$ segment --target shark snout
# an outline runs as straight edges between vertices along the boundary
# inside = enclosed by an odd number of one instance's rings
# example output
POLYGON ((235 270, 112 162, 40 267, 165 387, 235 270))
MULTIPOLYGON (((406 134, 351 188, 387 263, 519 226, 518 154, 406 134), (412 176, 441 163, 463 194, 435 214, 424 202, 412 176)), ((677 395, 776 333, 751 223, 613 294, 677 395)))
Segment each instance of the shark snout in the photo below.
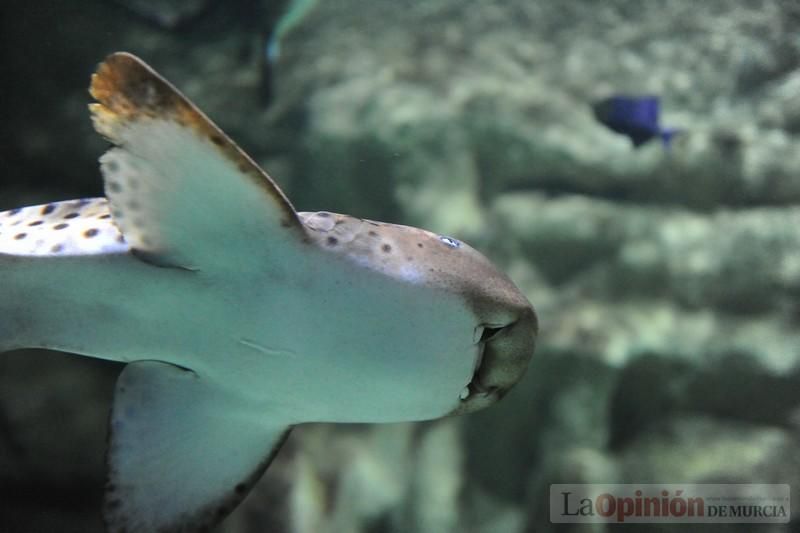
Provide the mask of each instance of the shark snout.
POLYGON ((521 310, 516 320, 501 328, 491 331, 491 335, 486 339, 480 364, 476 371, 473 381, 477 392, 501 397, 521 379, 525 372, 534 350, 538 329, 538 321, 534 311, 530 306, 521 310))
POLYGON ((534 351, 538 328, 538 319, 532 307, 526 306, 520 309, 513 320, 504 324, 482 325, 477 330, 477 342, 481 348, 473 377, 468 386, 468 394, 463 397, 460 405, 453 414, 475 411, 494 403, 504 396, 523 376, 534 351))

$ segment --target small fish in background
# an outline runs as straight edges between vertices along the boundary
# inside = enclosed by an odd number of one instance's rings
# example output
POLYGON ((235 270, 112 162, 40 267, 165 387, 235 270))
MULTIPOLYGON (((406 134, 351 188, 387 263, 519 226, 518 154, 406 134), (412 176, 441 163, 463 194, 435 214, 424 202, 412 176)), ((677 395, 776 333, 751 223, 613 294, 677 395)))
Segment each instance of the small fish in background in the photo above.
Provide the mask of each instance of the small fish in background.
POLYGON ((264 35, 260 62, 261 86, 261 96, 262 102, 265 106, 270 104, 274 97, 274 69, 281 55, 281 42, 311 11, 316 5, 318 0, 287 0, 280 5, 271 6, 270 12, 275 12, 274 16, 267 17, 269 21, 268 28, 264 35))
POLYGON ((654 138, 660 138, 665 147, 669 147, 673 137, 679 130, 672 128, 664 128, 659 125, 660 111, 660 102, 658 96, 637 96, 615 95, 596 102, 592 106, 595 117, 601 123, 613 131, 626 136, 630 138, 635 148, 639 147, 654 138))
POLYGON ((269 64, 275 64, 280 57, 281 49, 281 42, 286 35, 301 22, 317 3, 317 0, 289 0, 283 13, 276 23, 267 42, 265 52, 269 64))

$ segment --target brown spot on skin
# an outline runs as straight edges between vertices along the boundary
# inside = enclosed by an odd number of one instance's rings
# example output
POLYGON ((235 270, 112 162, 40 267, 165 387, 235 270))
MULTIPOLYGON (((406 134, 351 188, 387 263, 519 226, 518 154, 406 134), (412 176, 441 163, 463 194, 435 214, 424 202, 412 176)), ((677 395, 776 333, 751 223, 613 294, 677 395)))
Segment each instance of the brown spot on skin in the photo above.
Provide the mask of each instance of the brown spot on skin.
POLYGON ((389 244, 384 244, 381 248, 383 252, 387 253, 391 252, 392 248, 389 244))
POLYGON ((89 229, 84 232, 84 236, 87 238, 91 238, 96 236, 99 232, 99 230, 95 228, 90 228, 92 229, 89 229))
POLYGON ((338 244, 338 240, 337 238, 333 236, 329 236, 327 239, 327 243, 332 246, 334 246, 338 244))
POLYGON ((41 211, 42 216, 43 215, 47 215, 51 213, 55 210, 55 205, 51 204, 48 205, 44 206, 41 211))
POLYGON ((370 230, 368 233, 369 236, 373 237, 377 237, 379 235, 374 230, 370 230))
POLYGON ((23 239, 28 235, 25 233, 20 233, 14 236, 15 241, 16 240, 20 240, 23 239))
POLYGON ((111 215, 109 214, 104 214, 97 217, 100 219, 107 219, 111 218, 111 215))
POLYGON ((419 248, 423 248, 424 247, 423 243, 419 242, 418 241, 417 245, 419 248))
POLYGON ((31 227, 40 225, 44 222, 40 220, 36 221, 34 221, 28 224, 28 226, 32 226, 31 227))
POLYGON ((60 253, 62 250, 63 252, 63 245, 59 244, 57 244, 51 247, 51 253, 60 253))
POLYGON ((54 226, 53 229, 57 230, 61 230, 67 228, 69 225, 66 223, 61 223, 54 226))
POLYGON ((65 219, 73 219, 78 217, 79 215, 79 213, 77 213, 73 212, 68 214, 63 217, 65 219))

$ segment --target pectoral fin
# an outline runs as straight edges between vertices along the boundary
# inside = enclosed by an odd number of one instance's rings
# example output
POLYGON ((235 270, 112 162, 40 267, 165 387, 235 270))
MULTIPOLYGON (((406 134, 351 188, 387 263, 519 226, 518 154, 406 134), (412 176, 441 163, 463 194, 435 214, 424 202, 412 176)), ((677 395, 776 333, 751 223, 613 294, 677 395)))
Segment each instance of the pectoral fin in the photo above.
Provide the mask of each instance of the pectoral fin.
POLYGON ((269 413, 245 406, 243 402, 206 382, 194 372, 161 362, 145 361, 128 364, 118 379, 110 423, 109 476, 105 499, 104 513, 109 533, 173 533, 206 530, 221 521, 242 500, 262 474, 288 434, 287 425, 268 423, 269 413))
POLYGON ((90 107, 95 129, 116 145, 100 159, 112 216, 125 238, 136 254, 160 265, 210 271, 222 268, 239 268, 245 264, 263 264, 259 261, 245 262, 259 251, 264 250, 264 260, 280 260, 305 240, 305 232, 292 206, 274 182, 227 136, 174 87, 138 58, 127 53, 115 53, 102 62, 92 78, 90 92, 97 102, 90 107))

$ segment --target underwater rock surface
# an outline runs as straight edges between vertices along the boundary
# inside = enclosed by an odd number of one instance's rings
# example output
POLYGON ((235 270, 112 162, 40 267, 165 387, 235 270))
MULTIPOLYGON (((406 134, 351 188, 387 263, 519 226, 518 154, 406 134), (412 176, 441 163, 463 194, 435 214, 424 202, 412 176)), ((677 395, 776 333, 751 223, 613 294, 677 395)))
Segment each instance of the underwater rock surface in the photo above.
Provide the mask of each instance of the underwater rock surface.
MULTIPOLYGON (((99 0, 82 10, 47 1, 45 10, 16 6, 18 25, 7 29, 6 40, 31 52, 8 58, 9 79, 26 79, 26 84, 9 84, 4 108, 0 208, 100 193, 96 160, 104 144, 92 134, 85 107, 87 75, 105 53, 124 48, 140 55, 168 76, 269 170, 299 209, 324 209, 421 226, 465 239, 503 265, 537 307, 541 323, 540 344, 527 376, 498 406, 473 415, 424 424, 380 426, 310 426, 297 428, 261 484, 220 530, 229 533, 280 531, 296 533, 526 533, 556 531, 546 514, 550 482, 758 482, 795 484, 800 480, 800 202, 800 8, 792 2, 765 0, 746 2, 674 0, 643 8, 635 0, 589 1, 322 1, 285 40, 271 79, 273 100, 265 105, 261 28, 225 2, 212 3, 213 14, 175 32, 159 29, 99 0), (661 95, 664 122, 682 129, 667 152, 656 142, 636 150, 594 120, 589 102, 617 92, 661 95), (48 40, 31 39, 49 27, 48 40)), ((99 531, 106 410, 118 366, 19 351, 0 357, 0 531, 99 531)), ((773 525, 758 531, 792 531, 792 525, 773 525)), ((656 531, 682 531, 677 524, 656 531)))

